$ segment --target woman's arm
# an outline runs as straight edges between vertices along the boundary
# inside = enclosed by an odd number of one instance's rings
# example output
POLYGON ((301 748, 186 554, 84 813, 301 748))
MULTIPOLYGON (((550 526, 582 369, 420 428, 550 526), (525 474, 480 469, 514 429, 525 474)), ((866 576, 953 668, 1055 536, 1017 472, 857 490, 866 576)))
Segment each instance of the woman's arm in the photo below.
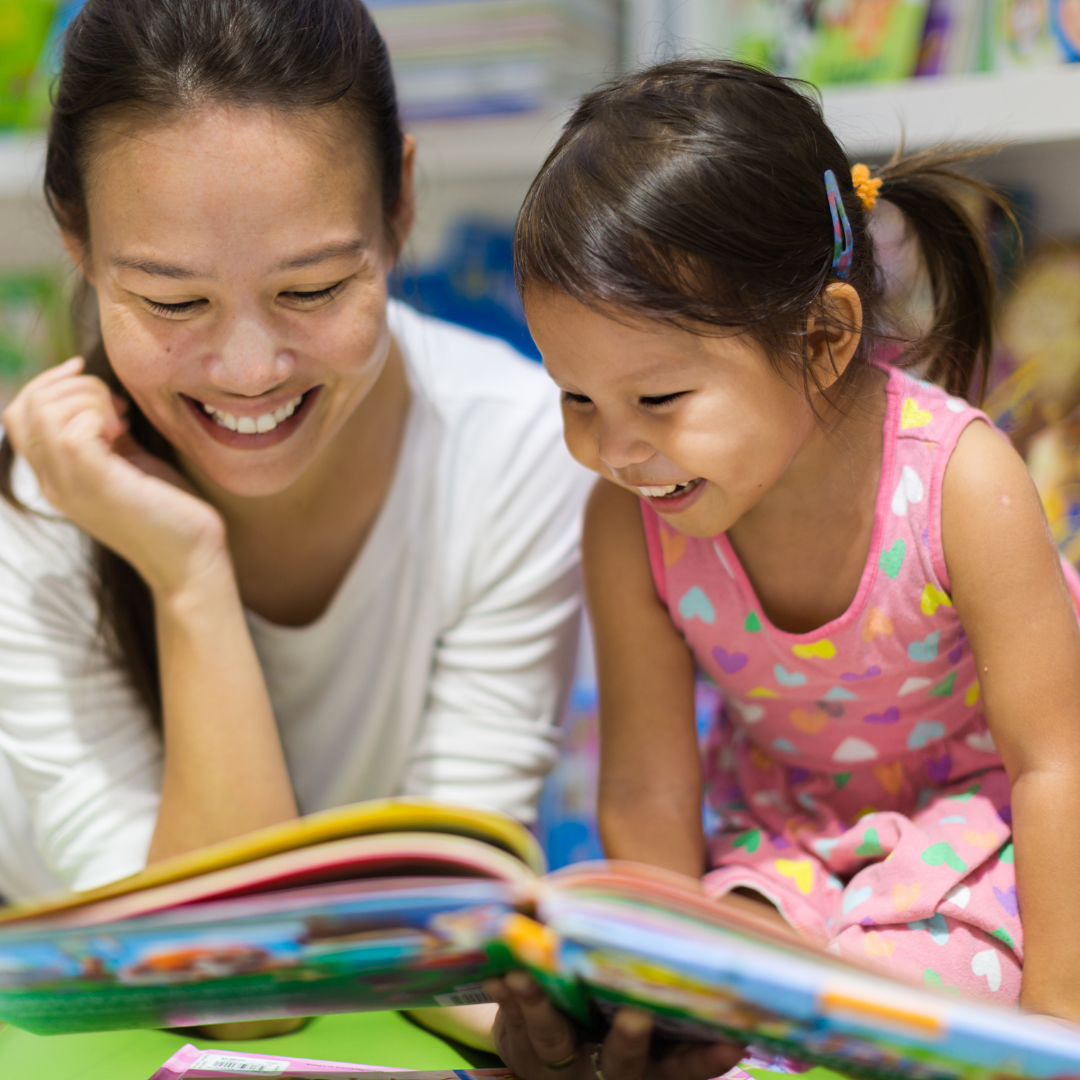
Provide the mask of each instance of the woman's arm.
POLYGON ((63 515, 132 564, 150 588, 155 605, 164 723, 165 755, 160 806, 149 855, 151 862, 295 816, 296 808, 263 677, 246 625, 220 516, 169 467, 141 451, 128 436, 116 402, 100 380, 82 375, 78 359, 44 373, 25 387, 3 415, 10 439, 34 470, 46 499, 63 515))
POLYGON ((700 878, 706 862, 701 816, 702 780, 695 719, 693 666, 690 652, 656 593, 650 570, 638 497, 605 480, 595 486, 586 511, 583 550, 587 600, 595 638, 600 698, 601 756, 598 819, 607 856, 641 861, 700 878))
POLYGON ((1080 1022, 1080 939, 1074 929, 1080 922, 1080 630, 1037 493, 1018 454, 984 423, 972 423, 961 436, 944 476, 942 512, 943 544, 955 605, 972 647, 992 735, 1010 777, 1018 891, 1024 935, 1024 957, 1021 1005, 1025 1008, 1080 1022))

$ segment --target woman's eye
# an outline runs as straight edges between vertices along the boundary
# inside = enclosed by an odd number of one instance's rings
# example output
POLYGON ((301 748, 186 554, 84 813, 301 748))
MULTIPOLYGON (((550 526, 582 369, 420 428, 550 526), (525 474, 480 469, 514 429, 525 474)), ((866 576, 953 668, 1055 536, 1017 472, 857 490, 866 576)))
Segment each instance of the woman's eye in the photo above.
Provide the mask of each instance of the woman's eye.
POLYGON ((176 303, 164 303, 152 300, 148 298, 143 298, 150 310, 162 317, 177 317, 191 313, 207 302, 205 300, 199 299, 176 303))
POLYGON ((564 391, 562 397, 564 403, 583 405, 591 404, 591 399, 584 395, 572 393, 564 391))
POLYGON ((281 295, 292 302, 305 306, 313 305, 331 299, 340 289, 344 282, 339 282, 326 288, 312 291, 285 291, 281 295))
POLYGON ((659 407, 670 403, 684 396, 686 392, 676 392, 671 394, 643 397, 640 400, 642 405, 649 407, 659 407))

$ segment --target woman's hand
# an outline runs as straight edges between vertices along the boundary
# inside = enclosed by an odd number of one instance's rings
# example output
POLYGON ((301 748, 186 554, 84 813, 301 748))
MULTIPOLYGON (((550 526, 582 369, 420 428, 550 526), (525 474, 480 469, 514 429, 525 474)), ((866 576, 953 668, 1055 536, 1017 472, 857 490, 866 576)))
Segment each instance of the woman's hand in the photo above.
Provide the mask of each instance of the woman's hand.
POLYGON ((190 485, 174 468, 144 452, 130 436, 124 414, 126 403, 112 394, 102 380, 82 374, 83 359, 77 357, 36 377, 22 389, 1 417, 14 447, 32 466, 46 499, 67 518, 132 564, 157 596, 173 593, 211 568, 219 568, 227 558, 224 524, 216 510, 196 495, 190 485))
MULTIPOLYGON (((522 1080, 596 1080, 598 1074, 593 1061, 594 1044, 580 1044, 570 1022, 556 1010, 534 979, 525 972, 518 971, 484 983, 487 994, 500 1005, 494 1028, 494 1043, 503 1061, 522 1080)), ((743 1046, 729 1042, 706 1044, 679 1043, 661 1057, 650 1057, 651 1015, 638 1009, 623 1008, 616 1016, 611 1029, 596 1055, 601 1080, 707 1080, 721 1075, 737 1064, 745 1052, 743 1046)))

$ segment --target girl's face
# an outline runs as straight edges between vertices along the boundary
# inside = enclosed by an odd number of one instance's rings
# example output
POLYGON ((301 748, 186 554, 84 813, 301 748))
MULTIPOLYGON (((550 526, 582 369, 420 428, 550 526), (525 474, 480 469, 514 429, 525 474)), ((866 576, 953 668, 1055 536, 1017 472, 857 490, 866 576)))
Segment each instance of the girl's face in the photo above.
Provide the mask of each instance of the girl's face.
MULTIPOLYGON (((386 321, 386 280, 396 248, 384 225, 379 182, 362 143, 343 115, 208 106, 160 124, 116 121, 98 131, 87 175, 90 244, 84 248, 68 237, 68 246, 96 289, 104 343, 114 371, 147 417, 178 451, 190 471, 234 494, 254 496, 278 493, 293 483, 333 439, 375 385, 392 347, 386 321)), ((406 153, 406 183, 396 225, 400 242, 411 223, 411 144, 406 153)))
POLYGON ((762 349, 745 336, 698 336, 658 322, 624 315, 618 322, 550 288, 534 288, 528 293, 527 319, 548 371, 562 391, 566 442, 577 461, 638 495, 644 496, 672 528, 695 537, 712 537, 728 529, 774 486, 815 430, 816 422, 802 389, 787 382, 771 365, 762 349))

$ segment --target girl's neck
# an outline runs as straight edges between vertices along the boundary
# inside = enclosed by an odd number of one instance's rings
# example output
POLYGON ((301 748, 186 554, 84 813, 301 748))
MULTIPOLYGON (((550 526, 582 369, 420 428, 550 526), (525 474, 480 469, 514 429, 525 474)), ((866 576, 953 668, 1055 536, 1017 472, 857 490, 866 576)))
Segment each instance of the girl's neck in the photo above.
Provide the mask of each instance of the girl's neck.
POLYGON ((754 588, 766 614, 779 628, 797 633, 810 632, 844 613, 855 597, 869 553, 881 469, 887 374, 873 367, 849 391, 840 406, 822 405, 822 416, 777 483, 726 532, 754 588))

